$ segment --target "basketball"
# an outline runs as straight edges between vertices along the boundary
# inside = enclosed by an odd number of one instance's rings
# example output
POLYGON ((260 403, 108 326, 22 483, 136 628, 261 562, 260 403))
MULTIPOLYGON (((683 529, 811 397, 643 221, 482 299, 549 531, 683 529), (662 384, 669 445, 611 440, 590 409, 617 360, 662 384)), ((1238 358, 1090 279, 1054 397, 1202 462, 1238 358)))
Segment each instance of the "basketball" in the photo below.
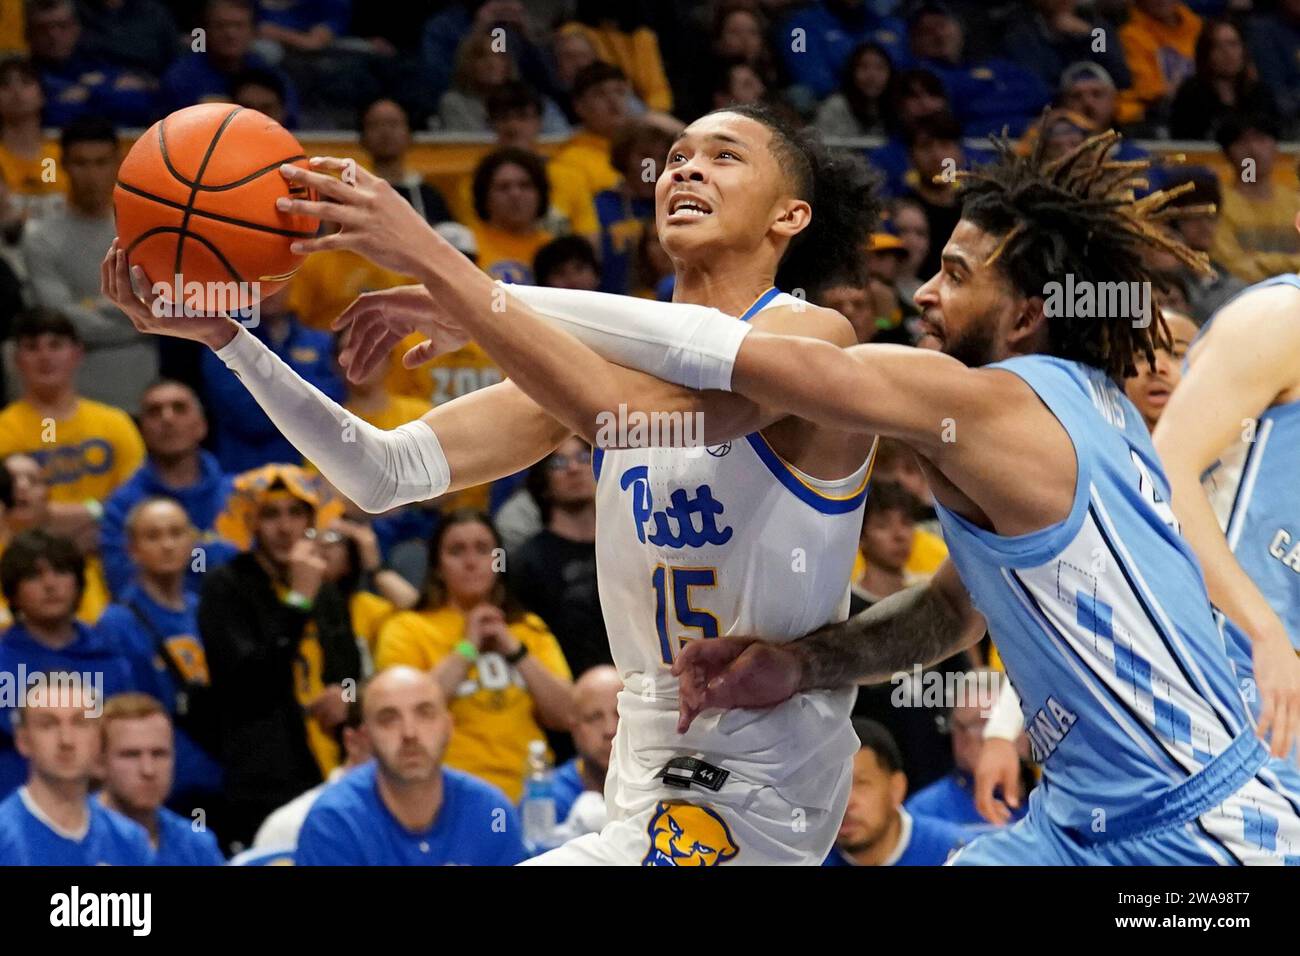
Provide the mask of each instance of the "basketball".
POLYGON ((165 300, 204 313, 244 310, 286 285, 305 257, 289 250, 293 240, 315 236, 318 219, 282 213, 275 208, 276 198, 293 194, 298 198, 316 198, 300 187, 290 187, 278 170, 282 162, 307 167, 304 151, 294 136, 275 121, 255 110, 224 103, 195 105, 170 114, 147 130, 122 161, 114 193, 117 233, 131 265, 140 265, 165 300))

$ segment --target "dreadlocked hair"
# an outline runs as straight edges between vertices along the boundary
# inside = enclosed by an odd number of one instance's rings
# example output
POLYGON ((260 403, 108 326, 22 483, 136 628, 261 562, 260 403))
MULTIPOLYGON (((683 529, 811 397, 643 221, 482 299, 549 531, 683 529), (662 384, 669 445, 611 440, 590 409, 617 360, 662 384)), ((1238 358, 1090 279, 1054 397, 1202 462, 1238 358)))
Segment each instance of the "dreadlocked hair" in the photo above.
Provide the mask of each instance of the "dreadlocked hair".
POLYGON ((861 272, 862 249, 880 217, 881 207, 878 191, 878 178, 859 156, 849 151, 829 149, 812 129, 798 129, 779 114, 764 106, 736 104, 712 111, 732 113, 755 120, 771 130, 771 148, 792 180, 795 197, 807 201, 813 210, 809 224, 792 239, 779 264, 775 278, 776 286, 785 291, 803 290, 805 295, 822 283, 826 274, 856 275, 861 272))
MULTIPOLYGON (((1148 188, 1149 160, 1119 161, 1107 158, 1120 135, 1109 129, 1086 140, 1064 155, 1050 161, 1043 155, 1048 137, 1040 137, 1028 155, 1018 156, 1006 135, 992 139, 997 159, 977 169, 957 172, 963 219, 1001 239, 986 264, 998 263, 1018 290, 1026 296, 1044 296, 1047 284, 1073 274, 1076 282, 1159 282, 1159 277, 1143 261, 1144 250, 1161 249, 1197 273, 1209 273, 1209 257, 1184 245, 1164 223, 1169 219, 1214 211, 1213 205, 1170 207, 1171 201, 1196 187, 1188 182, 1135 199, 1136 190, 1148 188)), ((1138 355, 1153 365, 1155 349, 1171 347, 1171 336, 1159 308, 1153 305, 1152 321, 1137 327, 1131 317, 1081 318, 1055 315, 1049 318, 1049 354, 1094 366, 1119 379, 1135 374, 1138 355)))

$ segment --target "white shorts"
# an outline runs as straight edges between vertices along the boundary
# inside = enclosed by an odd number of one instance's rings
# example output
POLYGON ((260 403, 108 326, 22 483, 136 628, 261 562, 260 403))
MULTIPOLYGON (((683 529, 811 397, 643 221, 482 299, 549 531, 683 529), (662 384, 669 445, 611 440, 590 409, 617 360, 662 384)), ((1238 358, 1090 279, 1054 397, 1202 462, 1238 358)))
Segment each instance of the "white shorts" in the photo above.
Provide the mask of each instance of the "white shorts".
POLYGON ((585 834, 522 865, 563 866, 712 866, 724 864, 749 865, 821 865, 831 848, 843 818, 851 782, 851 763, 845 762, 825 774, 829 806, 823 809, 795 806, 772 786, 755 785, 731 776, 717 793, 694 787, 682 789, 667 786, 637 794, 633 806, 618 806, 610 797, 616 788, 612 783, 606 787, 611 819, 599 833, 585 834))

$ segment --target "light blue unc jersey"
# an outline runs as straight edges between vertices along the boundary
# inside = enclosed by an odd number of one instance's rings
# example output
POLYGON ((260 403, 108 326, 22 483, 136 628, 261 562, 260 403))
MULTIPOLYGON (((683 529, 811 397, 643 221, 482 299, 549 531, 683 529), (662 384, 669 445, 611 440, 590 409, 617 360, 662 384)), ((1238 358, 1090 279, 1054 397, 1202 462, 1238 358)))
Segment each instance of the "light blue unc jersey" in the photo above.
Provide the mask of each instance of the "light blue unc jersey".
MULTIPOLYGON (((809 477, 783 461, 758 432, 720 445, 684 448, 644 447, 597 450, 592 460, 596 475, 598 588, 614 661, 624 680, 618 733, 608 795, 614 817, 619 804, 635 805, 638 796, 664 789, 657 776, 670 758, 695 755, 726 768, 734 777, 777 789, 785 798, 809 808, 829 808, 837 799, 845 765, 859 746, 849 722, 855 689, 808 693, 770 710, 702 714, 684 736, 677 732, 678 686, 669 668, 687 641, 731 634, 754 634, 778 641, 793 639, 848 615, 850 580, 870 474, 870 458, 848 477, 830 482, 809 477)), ((799 301, 772 288, 741 317, 745 321, 761 310, 799 301)))
MULTIPOLYGON (((1283 621, 1294 645, 1300 651, 1300 400, 1271 406, 1260 414, 1249 440, 1232 445, 1202 479, 1224 529, 1228 543, 1238 562, 1283 621)), ((1256 284, 1238 295, 1271 286, 1289 285, 1300 289, 1300 275, 1284 275, 1256 284)))
POLYGON ((1100 836, 1113 841, 1172 827, 1211 863, 1249 858, 1296 859, 1300 829, 1294 796, 1265 763, 1268 755, 1254 733, 1211 610, 1199 564, 1182 538, 1168 503, 1168 485, 1140 415, 1116 384, 1098 369, 1045 356, 1025 356, 992 365, 1023 378, 1059 420, 1073 441, 1079 471, 1073 504, 1067 518, 1038 532, 1008 538, 983 530, 944 508, 937 509, 951 554, 978 608, 984 613, 1011 680, 1019 694, 1034 758, 1044 766, 1043 783, 1025 832, 1047 823, 1086 841, 1100 836))

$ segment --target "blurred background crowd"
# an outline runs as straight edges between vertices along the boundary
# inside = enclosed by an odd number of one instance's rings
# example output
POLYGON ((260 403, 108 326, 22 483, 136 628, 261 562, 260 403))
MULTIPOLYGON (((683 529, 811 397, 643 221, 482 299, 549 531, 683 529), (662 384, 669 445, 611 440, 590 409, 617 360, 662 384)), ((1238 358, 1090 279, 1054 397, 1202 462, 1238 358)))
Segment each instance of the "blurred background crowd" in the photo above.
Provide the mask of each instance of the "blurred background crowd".
MULTIPOLYGON (((1096 131, 1122 131, 1120 159, 1180 151, 1193 162, 1159 171, 1151 187, 1193 183, 1170 227, 1214 262, 1214 277, 1194 276, 1175 261, 1154 262, 1176 346, 1127 385, 1149 425, 1178 381, 1178 361, 1202 321, 1249 282, 1300 269, 1295 164, 1286 155, 1300 119, 1300 0, 1043 0, 910 3, 903 0, 425 0, 364 4, 341 0, 0 0, 0 387, 0 670, 101 672, 112 704, 88 734, 77 779, 160 841, 169 808, 188 822, 201 808, 206 839, 173 862, 211 862, 253 846, 283 860, 326 780, 398 756, 376 747, 375 715, 345 690, 399 664, 431 675, 449 712, 444 766, 518 806, 531 774, 552 763, 556 822, 573 834, 598 827, 619 687, 596 591, 594 489, 590 448, 573 438, 525 474, 374 518, 341 499, 291 447, 224 364, 192 343, 142 336, 99 292, 99 261, 114 235, 112 193, 120 158, 140 131, 175 108, 224 100, 260 110, 299 134, 307 152, 350 155, 393 185, 458 249, 499 280, 671 299, 674 268, 655 237, 654 179, 683 124, 726 103, 764 103, 866 158, 878 171, 888 211, 853 274, 830 275, 803 296, 846 314, 862 340, 912 344, 913 293, 931 274, 960 211, 948 173, 980 160, 990 132, 1062 154, 1096 131)), ((949 847, 983 825, 970 792, 989 706, 899 707, 897 683, 860 691, 856 724, 863 747, 836 862, 917 862, 899 847, 949 847)), ((255 333, 297 372, 365 421, 389 429, 502 377, 473 343, 414 370, 394 360, 359 384, 343 380, 329 324, 357 295, 408 281, 344 251, 312 255, 285 289, 263 303, 255 333)), ((931 575, 945 555, 924 477, 909 451, 885 441, 878 453, 852 583, 856 610, 931 575)), ((39 745, 16 746, 20 714, 0 719, 0 800, 46 773, 39 745)), ((996 673, 997 656, 987 647, 939 666, 938 674, 996 673)), ((457 862, 512 862, 523 846, 476 857, 473 839, 459 843, 457 862)))

